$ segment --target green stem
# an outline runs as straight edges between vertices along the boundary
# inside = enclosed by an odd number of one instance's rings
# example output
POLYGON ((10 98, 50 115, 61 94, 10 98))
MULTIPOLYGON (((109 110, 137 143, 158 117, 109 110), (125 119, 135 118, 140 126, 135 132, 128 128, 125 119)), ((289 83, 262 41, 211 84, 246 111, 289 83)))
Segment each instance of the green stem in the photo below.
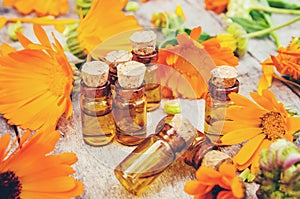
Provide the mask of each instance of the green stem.
POLYGON ((272 13, 283 14, 300 15, 300 10, 285 9, 279 8, 269 7, 261 6, 257 6, 255 7, 251 7, 250 10, 255 10, 268 12, 272 13))
POLYGON ((253 38, 258 37, 262 35, 269 34, 269 33, 277 30, 290 25, 300 20, 300 16, 299 16, 288 22, 280 25, 278 26, 272 27, 259 31, 250 33, 245 36, 248 38, 253 38))

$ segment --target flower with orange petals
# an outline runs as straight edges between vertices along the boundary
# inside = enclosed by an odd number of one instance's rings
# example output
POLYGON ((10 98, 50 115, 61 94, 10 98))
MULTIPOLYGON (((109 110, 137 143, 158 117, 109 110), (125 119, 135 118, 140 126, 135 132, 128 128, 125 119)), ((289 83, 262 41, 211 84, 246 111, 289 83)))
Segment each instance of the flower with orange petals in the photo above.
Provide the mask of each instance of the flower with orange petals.
POLYGON ((0 191, 1 193, 0 198, 11 199, 19 198, 26 199, 49 198, 57 198, 66 199, 78 196, 83 193, 83 184, 72 177, 70 175, 76 172, 72 169, 71 165, 78 161, 75 153, 49 154, 50 152, 54 150, 56 144, 60 137, 60 133, 56 131, 53 132, 39 132, 29 138, 31 132, 25 132, 21 138, 19 147, 15 147, 15 143, 10 145, 11 136, 8 134, 3 135, 0 139, 0 191))
POLYGON ((71 52, 76 56, 80 58, 84 58, 88 54, 92 52, 95 48, 101 44, 101 48, 105 48, 106 51, 103 54, 113 50, 121 49, 126 50, 132 48, 129 39, 128 39, 131 34, 141 28, 138 23, 134 16, 127 16, 122 10, 122 5, 121 0, 93 0, 90 10, 84 18, 80 20, 79 26, 68 36, 67 44, 71 52), (122 32, 129 33, 125 36, 121 35, 122 32), (119 39, 113 36, 120 35, 119 39), (108 38, 114 38, 108 42, 108 38), (102 42, 107 41, 107 45, 102 42))
POLYGON ((219 40, 216 38, 211 38, 207 40, 200 43, 203 45, 205 50, 208 52, 214 61, 216 65, 217 66, 226 65, 233 66, 237 66, 238 64, 238 58, 234 56, 233 50, 229 47, 222 47, 219 40))
POLYGON ((227 10, 227 5, 228 7, 229 0, 205 0, 205 6, 206 10, 211 10, 217 14, 219 14, 227 10))
POLYGON ((57 16, 66 13, 69 9, 69 7, 68 0, 45 0, 41 1, 29 0, 3 0, 3 5, 5 6, 14 7, 21 13, 26 15, 31 13, 32 12, 36 12, 38 16, 42 16, 49 15, 57 16))
MULTIPOLYGON (((221 40, 217 38, 213 37, 209 39, 201 42, 200 43, 202 47, 206 50, 213 60, 216 66, 226 65, 233 66, 237 66, 238 64, 238 58, 234 56, 233 49, 230 47, 221 45, 221 40)), ((193 40, 197 41, 199 38, 202 32, 202 28, 201 27, 197 27, 191 30, 190 36, 193 40)))
POLYGON ((178 45, 170 47, 160 49, 158 63, 162 65, 159 67, 160 71, 160 82, 163 87, 162 93, 164 98, 173 98, 179 97, 192 99, 199 98, 204 98, 206 95, 208 90, 206 82, 208 81, 209 74, 211 69, 215 67, 215 66, 211 58, 200 44, 192 39, 192 38, 198 29, 196 29, 191 33, 191 37, 185 34, 181 34, 177 35, 177 39, 178 45))
POLYGON ((233 164, 222 163, 217 171, 210 167, 202 166, 197 170, 196 175, 197 180, 194 180, 187 182, 184 188, 185 192, 191 195, 194 195, 194 199, 206 199, 210 198, 227 199, 240 199, 244 198, 244 192, 245 192, 244 188, 243 183, 236 174, 236 169, 233 164))
POLYGON ((51 44, 44 30, 39 25, 34 25, 34 31, 41 44, 35 44, 22 35, 18 33, 18 39, 25 49, 16 51, 7 45, 1 46, 0 67, 0 113, 7 119, 9 124, 14 124, 19 126, 24 129, 36 130, 39 129, 55 129, 59 119, 64 112, 67 118, 71 116, 72 112, 72 104, 70 96, 73 85, 73 74, 72 69, 65 55, 62 47, 54 36, 55 43, 51 44))
POLYGON ((166 72, 161 69, 160 76, 161 84, 164 86, 162 92, 164 97, 169 98, 180 97, 193 99, 196 98, 202 98, 206 96, 207 92, 207 87, 206 83, 210 75, 210 71, 214 66, 227 65, 235 66, 238 65, 238 58, 234 56, 234 54, 230 48, 226 47, 222 47, 216 38, 213 38, 200 43, 197 41, 200 36, 202 31, 201 27, 197 27, 192 30, 189 36, 185 34, 181 34, 177 35, 177 41, 178 45, 174 46, 168 46, 159 50, 159 58, 158 63, 162 64, 162 65, 171 67, 173 71, 166 69, 166 72))
MULTIPOLYGON (((247 142, 235 156, 233 159, 238 169, 243 170, 247 168, 251 165, 252 172, 256 172, 259 167, 260 154, 261 150, 269 147, 274 142, 279 139, 285 138, 291 142, 293 133, 300 129, 299 122, 300 124, 300 118, 295 117, 291 117, 285 109, 283 104, 278 102, 276 98, 272 92, 268 90, 264 90, 260 96, 258 93, 250 93, 251 97, 254 99, 255 103, 240 95, 232 92, 229 96, 235 105, 230 106, 226 111, 226 117, 231 121, 222 121, 222 125, 224 124, 222 131, 224 135, 220 139, 222 145, 231 145, 241 143, 247 141, 247 142)), ((218 126, 218 122, 212 124, 218 126)))
MULTIPOLYGON (((293 79, 293 80, 300 81, 300 37, 295 37, 287 47, 280 47, 278 50, 278 55, 276 56, 271 56, 271 58, 266 59, 262 64, 262 70, 263 74, 260 79, 258 87, 259 94, 260 93, 265 89, 269 88, 271 86, 273 77, 284 81, 288 81, 286 80, 281 78, 276 75, 274 69, 274 65, 275 67, 277 72, 278 72, 282 75, 287 76, 293 79)), ((295 84, 297 83, 289 82, 291 83, 299 87, 300 87, 300 85, 295 84)))

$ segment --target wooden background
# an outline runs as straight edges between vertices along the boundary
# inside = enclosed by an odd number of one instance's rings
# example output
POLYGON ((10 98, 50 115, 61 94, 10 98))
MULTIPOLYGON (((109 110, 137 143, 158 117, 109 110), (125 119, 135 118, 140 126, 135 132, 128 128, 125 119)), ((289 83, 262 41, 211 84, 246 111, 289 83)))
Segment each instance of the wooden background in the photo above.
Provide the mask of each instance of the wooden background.
MULTIPOLYGON (((76 153, 78 157, 78 162, 73 166, 76 170, 75 177, 82 181, 85 185, 85 193, 79 198, 90 199, 97 199, 102 198, 109 199, 120 198, 167 199, 192 198, 183 191, 184 183, 194 178, 195 170, 178 160, 169 168, 139 197, 137 197, 127 192, 118 182, 113 173, 115 166, 127 156, 135 147, 125 147, 115 142, 107 146, 98 148, 89 146, 83 143, 82 137, 79 106, 78 94, 73 96, 74 106, 74 111, 71 119, 68 121, 61 119, 59 123, 59 130, 66 135, 60 139, 55 152, 60 152, 71 151, 76 153)), ((150 19, 153 12, 164 11, 168 11, 173 12, 177 4, 181 5, 187 18, 186 25, 188 27, 202 26, 204 31, 211 34, 215 34, 224 32, 224 23, 220 17, 211 12, 207 12, 204 8, 203 0, 153 0, 141 5, 139 9, 135 14, 141 25, 146 26, 151 26, 150 19)), ((250 39, 247 54, 240 60, 238 69, 240 74, 239 79, 241 83, 240 88, 240 94, 249 97, 249 92, 256 91, 259 78, 261 74, 261 67, 260 63, 271 54, 276 55, 276 48, 273 41, 269 39, 250 39)), ((202 131, 203 128, 203 115, 204 105, 202 100, 197 101, 181 100, 183 107, 183 114, 190 119, 195 126, 202 131)), ((300 109, 299 93, 293 91, 286 85, 278 81, 274 80, 271 90, 275 93, 279 100, 294 107, 299 113, 300 109)), ((281 40, 281 44, 285 46, 288 44, 292 36, 299 36, 300 30, 300 21, 284 29, 277 31, 281 40)), ((148 134, 153 133, 157 123, 164 115, 162 108, 148 115, 148 134)), ((6 42, 16 47, 20 47, 19 43, 14 43, 7 37, 7 26, 0 31, 0 43, 6 42)), ((274 24, 280 24, 291 19, 296 16, 290 16, 274 15, 272 17, 274 24)), ((31 25, 24 25, 24 34, 36 42, 31 25)), ((0 15, 11 16, 21 16, 14 10, 1 8, 0 15)), ((0 134, 7 132, 12 132, 10 127, 6 124, 4 119, 1 119, 0 128, 0 134)), ((72 8, 66 17, 76 17, 72 8)), ((66 41, 59 33, 55 33, 62 42, 66 41)), ((228 150, 229 154, 234 155, 234 150, 228 150)), ((49 32, 53 31, 52 27, 46 27, 49 32)), ((255 198, 253 194, 247 198, 255 198)), ((70 2, 74 7, 74 1, 70 2)))

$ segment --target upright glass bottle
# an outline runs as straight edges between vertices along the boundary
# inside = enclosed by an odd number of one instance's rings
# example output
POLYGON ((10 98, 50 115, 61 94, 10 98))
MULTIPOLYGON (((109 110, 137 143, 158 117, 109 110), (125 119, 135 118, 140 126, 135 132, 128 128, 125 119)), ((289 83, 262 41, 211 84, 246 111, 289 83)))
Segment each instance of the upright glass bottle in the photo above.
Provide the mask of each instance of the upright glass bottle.
POLYGON ((125 188, 130 192, 137 195, 143 191, 166 169, 179 157, 183 154, 193 141, 196 135, 196 130, 189 121, 185 119, 179 114, 175 115, 170 115, 162 119, 159 123, 155 131, 155 133, 146 138, 143 142, 139 144, 135 150, 130 154, 115 168, 114 172, 116 177, 125 188))
POLYGON ((221 66, 214 68, 211 72, 211 77, 209 81, 209 92, 206 99, 205 115, 205 119, 204 130, 205 132, 213 142, 217 142, 219 138, 222 134, 221 134, 224 123, 226 119, 226 111, 229 106, 233 104, 228 95, 233 92, 237 93, 239 89, 239 81, 237 80, 238 74, 237 70, 231 66, 221 66))
POLYGON ((116 130, 112 113, 112 101, 110 89, 110 84, 108 80, 108 65, 103 62, 99 61, 94 61, 92 62, 88 62, 83 65, 81 72, 82 79, 80 84, 81 88, 80 102, 81 112, 81 116, 83 139, 87 144, 94 146, 102 146, 107 144, 111 142, 115 135, 116 130))
POLYGON ((146 85, 147 108, 147 111, 151 111, 156 109, 160 106, 161 98, 161 86, 159 82, 157 77, 158 67, 156 63, 158 59, 158 51, 155 46, 156 44, 156 34, 152 31, 142 31, 140 32, 135 32, 130 38, 132 45, 132 50, 133 60, 145 64, 147 68, 146 71, 144 81, 145 79, 146 85))
POLYGON ((122 144, 130 146, 139 144, 146 136, 147 117, 146 112, 146 105, 147 103, 145 95, 145 84, 143 80, 146 68, 144 64, 135 61, 131 61, 123 64, 118 64, 118 79, 115 86, 115 91, 113 94, 113 113, 115 121, 117 131, 116 135, 117 141, 122 144))
POLYGON ((109 66, 109 80, 111 85, 111 89, 114 90, 115 83, 117 79, 117 65, 123 63, 131 61, 132 57, 132 55, 130 52, 123 50, 118 50, 110 52, 104 57, 105 61, 109 66))

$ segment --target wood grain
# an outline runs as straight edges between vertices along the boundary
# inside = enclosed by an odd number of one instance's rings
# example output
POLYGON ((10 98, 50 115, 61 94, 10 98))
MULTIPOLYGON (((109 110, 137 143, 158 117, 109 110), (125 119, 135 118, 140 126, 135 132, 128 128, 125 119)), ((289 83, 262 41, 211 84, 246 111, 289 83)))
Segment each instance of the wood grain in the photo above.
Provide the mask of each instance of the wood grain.
MULTIPOLYGON (((150 186, 148 190, 138 197, 130 194, 119 184, 113 173, 115 166, 135 148, 133 147, 125 147, 114 141, 114 142, 104 147, 92 147, 85 144, 82 139, 80 112, 77 93, 73 97, 74 112, 71 119, 67 121, 62 118, 59 123, 59 129, 64 135, 59 142, 55 151, 56 153, 68 151, 75 152, 78 157, 78 161, 74 167, 76 171, 75 176, 85 184, 85 193, 79 198, 90 199, 97 199, 101 198, 110 199, 120 198, 124 199, 128 198, 157 199, 192 198, 183 191, 184 184, 189 180, 194 179, 195 170, 179 161, 177 161, 169 168, 150 186)), ((152 0, 147 3, 141 4, 139 9, 135 14, 140 24, 146 27, 151 26, 150 19, 153 12, 164 11, 168 11, 173 12, 178 3, 182 6, 187 18, 186 26, 193 27, 201 25, 204 31, 211 34, 215 34, 224 32, 224 23, 220 17, 210 12, 205 11, 203 0, 199 1, 191 0, 170 0, 166 1, 152 0)), ((257 84, 261 74, 261 67, 260 63, 271 54, 276 54, 276 48, 273 42, 269 39, 251 39, 249 42, 248 53, 240 60, 238 69, 240 74, 239 80, 241 81, 240 93, 248 97, 250 92, 257 90, 257 84)), ((198 129, 203 130, 203 122, 204 104, 202 100, 195 101, 181 100, 183 105, 184 115, 189 118, 198 129)), ((271 89, 275 93, 279 100, 283 102, 291 105, 300 112, 300 101, 298 96, 289 88, 279 81, 275 80, 271 89)), ((283 45, 287 45, 292 36, 297 36, 300 31, 300 22, 277 32, 281 40, 283 45)), ((148 134, 153 133, 157 123, 164 115, 162 108, 148 115, 148 134)), ((3 28, 0 32, 0 43, 4 42, 13 44, 13 46, 20 47, 18 43, 12 43, 6 35, 7 28, 3 28)), ((294 16, 285 16, 275 15, 273 18, 275 24, 279 24, 292 18, 294 16)), ((0 134, 7 132, 13 133, 2 117, 0 123, 0 134)), ((24 34, 36 41, 30 25, 24 25, 24 34)), ((9 9, 9 12, 4 15, 8 16, 21 16, 12 9, 9 9)), ((71 10, 68 16, 75 17, 74 13, 71 10)), ((56 33, 61 41, 65 41, 63 37, 56 33)), ((230 149, 228 153, 235 154, 234 150, 230 149)), ((47 27, 48 32, 53 31, 53 28, 47 27)), ((253 195, 248 198, 255 198, 253 195)))

